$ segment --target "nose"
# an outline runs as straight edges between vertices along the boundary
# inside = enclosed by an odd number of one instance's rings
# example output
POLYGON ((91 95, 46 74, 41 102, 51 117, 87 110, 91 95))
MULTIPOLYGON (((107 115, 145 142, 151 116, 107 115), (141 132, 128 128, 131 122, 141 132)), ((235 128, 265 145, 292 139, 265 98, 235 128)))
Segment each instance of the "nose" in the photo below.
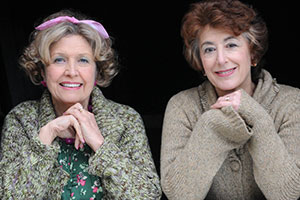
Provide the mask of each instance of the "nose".
POLYGON ((66 66, 65 73, 66 76, 69 76, 74 77, 78 75, 78 71, 77 67, 76 62, 72 61, 69 61, 66 66))
POLYGON ((225 53, 224 49, 220 48, 218 48, 217 53, 217 61, 220 66, 223 66, 227 61, 226 53, 225 53))

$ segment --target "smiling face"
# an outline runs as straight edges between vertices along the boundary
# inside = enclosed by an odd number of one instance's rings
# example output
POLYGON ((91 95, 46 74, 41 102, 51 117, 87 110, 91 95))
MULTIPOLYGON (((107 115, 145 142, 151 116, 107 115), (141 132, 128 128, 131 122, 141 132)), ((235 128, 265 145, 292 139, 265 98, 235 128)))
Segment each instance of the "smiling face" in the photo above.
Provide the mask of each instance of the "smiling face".
POLYGON ((251 56, 248 41, 242 35, 238 36, 235 36, 230 32, 223 29, 218 29, 206 26, 203 31, 200 35, 200 55, 204 71, 207 76, 209 80, 214 86, 219 96, 222 96, 237 90, 240 89, 244 89, 248 94, 252 95, 254 87, 254 85, 251 79, 251 56))
MULTIPOLYGON (((78 102, 82 104, 85 107, 87 107, 90 95, 92 91, 95 82, 96 72, 96 65, 93 54, 92 49, 89 44, 82 36, 76 35, 69 35, 64 37, 57 42, 51 47, 50 52, 50 56, 51 60, 49 65, 45 69, 45 73, 44 77, 48 88, 52 96, 52 100, 56 110, 65 109, 65 107, 69 107, 78 102)), ((64 110, 60 111, 64 113, 64 110)))

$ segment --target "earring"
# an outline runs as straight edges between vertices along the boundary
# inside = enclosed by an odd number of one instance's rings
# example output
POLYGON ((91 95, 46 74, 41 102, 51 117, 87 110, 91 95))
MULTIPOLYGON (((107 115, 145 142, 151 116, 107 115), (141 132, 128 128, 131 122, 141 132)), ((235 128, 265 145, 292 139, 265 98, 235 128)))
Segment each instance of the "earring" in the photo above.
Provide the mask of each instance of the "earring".
POLYGON ((47 85, 45 81, 41 81, 41 84, 45 87, 47 87, 47 85))

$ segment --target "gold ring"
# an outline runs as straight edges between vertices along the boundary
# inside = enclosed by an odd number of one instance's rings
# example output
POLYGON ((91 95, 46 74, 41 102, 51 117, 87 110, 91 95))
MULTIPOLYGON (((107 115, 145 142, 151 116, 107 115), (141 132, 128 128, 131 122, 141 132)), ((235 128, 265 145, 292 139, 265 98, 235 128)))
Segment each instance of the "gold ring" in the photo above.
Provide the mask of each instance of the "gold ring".
POLYGON ((83 108, 81 107, 78 109, 81 113, 83 110, 83 108))

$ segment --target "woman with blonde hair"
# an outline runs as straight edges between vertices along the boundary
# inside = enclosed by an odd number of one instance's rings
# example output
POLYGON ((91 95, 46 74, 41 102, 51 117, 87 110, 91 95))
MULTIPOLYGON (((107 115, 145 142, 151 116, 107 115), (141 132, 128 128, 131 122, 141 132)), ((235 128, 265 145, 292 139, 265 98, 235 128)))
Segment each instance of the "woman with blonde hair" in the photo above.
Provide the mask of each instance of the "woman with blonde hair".
POLYGON ((104 87, 109 85, 113 78, 119 72, 115 54, 111 46, 111 40, 107 32, 100 23, 70 11, 61 11, 46 18, 36 29, 32 34, 32 41, 25 50, 20 60, 21 65, 35 84, 43 84, 45 89, 41 99, 23 102, 12 109, 6 117, 3 127, 1 144, 0 179, 0 199, 124 199, 159 199, 161 195, 159 180, 152 157, 142 120, 139 114, 128 106, 119 104, 105 98, 98 86, 104 87))

